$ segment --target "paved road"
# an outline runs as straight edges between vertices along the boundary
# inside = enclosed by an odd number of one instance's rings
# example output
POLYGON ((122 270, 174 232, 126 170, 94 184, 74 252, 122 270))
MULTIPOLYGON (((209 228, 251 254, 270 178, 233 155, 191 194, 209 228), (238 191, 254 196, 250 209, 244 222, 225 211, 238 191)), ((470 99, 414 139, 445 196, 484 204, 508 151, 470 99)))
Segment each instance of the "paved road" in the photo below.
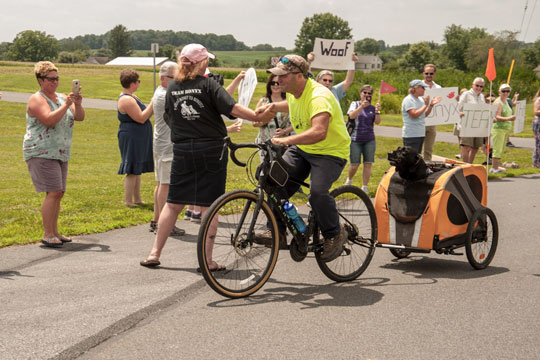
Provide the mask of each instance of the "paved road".
POLYGON ((297 264, 283 251, 270 281, 254 297, 238 300, 227 300, 214 293, 195 270, 197 266, 195 243, 198 226, 180 219, 178 225, 187 229, 187 236, 169 239, 162 258, 163 267, 153 270, 140 267, 138 263, 149 251, 153 238, 146 225, 80 237, 60 250, 43 248, 39 245, 16 246, 0 249, 0 322, 3 330, 0 342, 0 359, 149 359, 153 358, 172 359, 228 358, 243 359, 276 358, 393 359, 539 359, 540 280, 538 235, 540 231, 538 200, 540 196, 540 174, 489 181, 489 205, 498 216, 501 240, 492 266, 482 271, 475 271, 468 264, 465 256, 417 255, 401 261, 394 260, 387 250, 378 249, 370 266, 360 279, 352 283, 336 284, 324 277, 311 257, 297 264))
MULTIPOLYGON (((95 108, 112 110, 116 110, 117 101, 99 99, 83 98, 83 106, 90 108, 95 108)), ((375 128, 377 136, 388 137, 401 138, 401 128, 382 126, 376 126, 375 128)), ((3 92, 3 100, 13 102, 27 102, 27 101, 31 94, 29 93, 7 92, 3 92)), ((529 138, 511 137, 511 140, 514 145, 519 148, 534 149, 535 144, 534 142, 534 138, 529 138)), ((437 132, 437 141, 441 141, 451 143, 457 143, 457 137, 449 132, 437 132)))

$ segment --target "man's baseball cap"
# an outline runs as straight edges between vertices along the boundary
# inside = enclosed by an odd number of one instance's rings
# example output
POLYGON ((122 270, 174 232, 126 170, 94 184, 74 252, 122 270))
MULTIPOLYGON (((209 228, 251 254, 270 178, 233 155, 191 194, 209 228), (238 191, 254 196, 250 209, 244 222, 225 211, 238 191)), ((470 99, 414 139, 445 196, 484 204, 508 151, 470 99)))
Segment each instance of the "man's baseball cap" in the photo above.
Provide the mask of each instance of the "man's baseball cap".
POLYGON ((188 59, 192 63, 197 63, 204 60, 207 58, 215 59, 215 56, 207 51, 207 50, 203 45, 199 44, 192 43, 185 46, 184 47, 181 52, 180 57, 184 57, 188 59))
POLYGON ((275 75, 285 75, 289 73, 298 73, 307 74, 309 67, 306 60, 302 57, 297 55, 287 55, 280 57, 274 68, 267 69, 267 71, 275 75))
POLYGON ((409 84, 410 88, 417 86, 424 86, 422 87, 427 88, 430 86, 423 81, 418 79, 414 79, 416 80, 412 80, 409 84))

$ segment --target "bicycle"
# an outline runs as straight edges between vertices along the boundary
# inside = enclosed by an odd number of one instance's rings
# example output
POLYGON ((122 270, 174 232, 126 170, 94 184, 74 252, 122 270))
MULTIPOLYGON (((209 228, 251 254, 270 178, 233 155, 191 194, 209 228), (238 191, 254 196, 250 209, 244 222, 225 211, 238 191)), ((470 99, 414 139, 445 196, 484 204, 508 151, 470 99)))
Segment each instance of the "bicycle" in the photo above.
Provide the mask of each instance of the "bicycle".
MULTIPOLYGON (((301 233, 284 211, 283 204, 288 199, 280 199, 275 192, 278 187, 285 185, 289 177, 286 169, 291 167, 282 157, 285 147, 276 145, 269 141, 262 144, 235 144, 225 137, 224 152, 227 145, 230 150, 231 160, 238 166, 247 167, 248 177, 256 187, 253 191, 245 190, 237 190, 226 193, 217 199, 206 212, 199 231, 197 249, 199 265, 207 284, 220 295, 231 298, 240 298, 254 294, 268 281, 277 262, 279 250, 279 233, 276 218, 272 206, 285 225, 292 237, 289 251, 293 261, 302 262, 310 252, 314 253, 319 268, 330 279, 337 282, 351 281, 357 278, 365 271, 373 256, 377 237, 377 223, 374 208, 369 197, 360 188, 350 185, 340 186, 329 193, 335 198, 340 220, 349 235, 340 255, 332 261, 326 263, 320 259, 324 240, 321 235, 313 211, 309 211, 305 232, 301 233), (256 149, 247 160, 248 165, 238 160, 235 154, 237 150, 246 148, 256 149), (272 235, 270 243, 259 243, 254 235, 269 229, 272 235), (251 173, 253 157, 261 150, 264 155, 262 163, 251 173), (223 271, 211 271, 208 260, 227 265, 223 271)), ((307 183, 290 178, 296 183, 309 188, 307 183)))

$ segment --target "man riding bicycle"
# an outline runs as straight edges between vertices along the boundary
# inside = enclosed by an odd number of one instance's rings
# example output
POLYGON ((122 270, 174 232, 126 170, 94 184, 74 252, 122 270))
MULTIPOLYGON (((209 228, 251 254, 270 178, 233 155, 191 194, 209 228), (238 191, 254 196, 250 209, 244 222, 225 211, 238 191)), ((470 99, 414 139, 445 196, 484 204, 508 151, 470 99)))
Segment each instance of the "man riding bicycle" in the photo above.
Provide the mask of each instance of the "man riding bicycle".
MULTIPOLYGON (((308 65, 305 59, 297 55, 287 55, 280 58, 279 63, 273 68, 266 70, 276 76, 282 91, 287 93, 286 101, 267 104, 256 112, 262 112, 269 108, 273 112, 289 112, 292 125, 296 134, 284 138, 274 137, 271 142, 289 146, 283 157, 293 168, 287 171, 292 178, 303 181, 311 174, 309 200, 324 239, 323 253, 320 258, 326 262, 335 260, 341 253, 348 234, 340 225, 335 200, 329 193, 330 187, 339 177, 349 157, 350 138, 347 132, 340 105, 329 89, 318 83, 308 76, 308 65)), ((284 187, 278 190, 278 195, 286 200, 297 191, 300 185, 289 180, 284 187)), ((286 241, 285 225, 278 220, 280 244, 286 241)), ((260 238, 271 237, 271 231, 256 236, 260 238)))

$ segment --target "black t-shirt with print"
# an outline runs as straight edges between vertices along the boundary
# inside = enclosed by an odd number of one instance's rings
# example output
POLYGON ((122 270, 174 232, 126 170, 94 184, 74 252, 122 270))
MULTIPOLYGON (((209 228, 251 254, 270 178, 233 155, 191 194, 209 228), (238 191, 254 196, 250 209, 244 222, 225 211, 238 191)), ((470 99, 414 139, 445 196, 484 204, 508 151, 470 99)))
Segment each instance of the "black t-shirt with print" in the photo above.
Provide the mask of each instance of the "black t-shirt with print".
POLYGON ((220 114, 231 117, 230 113, 236 103, 229 93, 214 80, 202 76, 198 76, 192 80, 187 80, 180 83, 173 80, 170 81, 167 89, 165 109, 171 129, 171 139, 174 144, 184 140, 197 139, 222 139, 227 136, 227 131, 223 120, 220 114))

